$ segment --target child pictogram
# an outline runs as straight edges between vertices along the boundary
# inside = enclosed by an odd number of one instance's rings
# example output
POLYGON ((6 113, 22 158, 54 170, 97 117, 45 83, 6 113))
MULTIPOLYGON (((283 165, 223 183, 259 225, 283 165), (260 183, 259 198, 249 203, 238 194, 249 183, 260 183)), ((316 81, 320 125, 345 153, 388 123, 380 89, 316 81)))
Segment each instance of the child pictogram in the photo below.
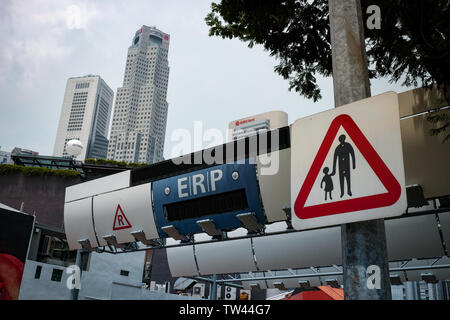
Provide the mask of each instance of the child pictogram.
POLYGON ((332 199, 332 193, 331 193, 333 189, 333 182, 331 176, 333 175, 329 174, 328 175, 329 169, 328 167, 324 167, 323 171, 324 175, 320 185, 321 189, 324 183, 325 185, 325 189, 324 187, 325 195, 325 202, 327 199, 327 194, 329 194, 329 197, 331 201, 332 199))

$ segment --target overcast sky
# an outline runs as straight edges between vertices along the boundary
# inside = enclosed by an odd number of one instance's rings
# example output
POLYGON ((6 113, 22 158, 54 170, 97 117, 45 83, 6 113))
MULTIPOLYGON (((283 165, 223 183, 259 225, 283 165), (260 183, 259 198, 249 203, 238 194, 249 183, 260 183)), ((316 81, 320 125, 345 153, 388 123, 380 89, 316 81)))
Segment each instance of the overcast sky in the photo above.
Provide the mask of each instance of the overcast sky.
MULTIPOLYGON (((323 99, 316 103, 301 97, 296 93, 288 91, 288 83, 272 71, 277 61, 260 47, 248 48, 246 43, 209 36, 204 19, 209 12, 211 1, 205 0, 186 1, 178 0, 104 0, 1 0, 0 5, 0 35, 2 44, 0 48, 0 145, 2 150, 10 151, 15 146, 37 150, 43 155, 52 155, 66 82, 69 77, 98 73, 115 92, 122 84, 127 52, 134 34, 142 25, 154 26, 171 35, 169 53, 168 118, 165 151, 166 159, 170 156, 171 147, 178 143, 170 141, 172 132, 179 127, 193 132, 193 121, 202 120, 204 129, 215 128, 225 132, 229 121, 255 114, 275 110, 283 110, 289 114, 289 124, 299 118, 333 108, 332 78, 320 79, 323 99), (81 19, 72 18, 79 9, 81 19)), ((391 90, 400 92, 410 89, 390 84, 384 80, 372 81, 372 95, 391 90)))

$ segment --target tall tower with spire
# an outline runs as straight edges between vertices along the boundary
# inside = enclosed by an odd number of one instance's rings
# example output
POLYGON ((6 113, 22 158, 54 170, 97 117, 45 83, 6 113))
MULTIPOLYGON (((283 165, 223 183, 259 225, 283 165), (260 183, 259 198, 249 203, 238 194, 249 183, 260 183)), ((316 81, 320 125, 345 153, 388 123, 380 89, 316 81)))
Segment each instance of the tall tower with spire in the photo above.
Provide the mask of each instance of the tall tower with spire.
POLYGON ((168 59, 169 35, 153 27, 144 26, 135 33, 128 51, 127 59, 122 87, 118 88, 116 98, 108 150, 107 158, 112 160, 132 162, 153 163, 163 160, 163 154, 168 107, 167 94, 169 70, 168 59))

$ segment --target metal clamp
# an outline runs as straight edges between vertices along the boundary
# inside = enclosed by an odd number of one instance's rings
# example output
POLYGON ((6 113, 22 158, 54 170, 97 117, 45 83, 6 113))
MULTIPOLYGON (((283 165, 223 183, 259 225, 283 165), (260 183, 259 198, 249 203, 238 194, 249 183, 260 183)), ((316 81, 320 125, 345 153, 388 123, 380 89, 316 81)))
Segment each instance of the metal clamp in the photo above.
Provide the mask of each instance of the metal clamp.
POLYGON ((257 233, 262 231, 264 227, 260 224, 259 224, 254 213, 242 213, 235 216, 241 221, 241 222, 244 228, 245 228, 250 232, 252 232, 257 233))
POLYGON ((292 218, 291 216, 292 212, 291 207, 286 207, 288 206, 282 208, 283 212, 286 214, 286 220, 285 222, 287 226, 288 231, 289 230, 294 230, 292 223, 292 218))
POLYGON ((171 225, 167 226, 165 226, 160 229, 163 231, 169 236, 176 240, 186 241, 189 239, 185 236, 180 234, 176 228, 175 226, 171 225))
POLYGON ((93 249, 90 243, 89 239, 83 239, 76 241, 81 245, 83 249, 90 251, 94 250, 93 249))
POLYGON ((222 232, 216 228, 216 227, 212 219, 203 219, 205 220, 200 220, 196 222, 202 229, 205 232, 209 235, 212 236, 217 236, 222 235, 222 232))
POLYGON ((305 290, 311 290, 312 288, 309 280, 299 280, 298 282, 301 288, 305 290))
POLYGON ((273 282, 273 286, 278 289, 281 290, 286 290, 286 288, 283 282, 279 281, 277 282, 273 282))
POLYGON ((158 240, 154 239, 147 239, 143 230, 138 230, 140 231, 135 231, 131 232, 131 234, 135 239, 135 240, 140 242, 148 246, 160 246, 160 242, 158 240))
POLYGON ((337 279, 328 279, 324 281, 328 284, 327 285, 332 287, 333 288, 340 288, 340 286, 337 279))
POLYGON ((260 284, 258 283, 250 283, 250 287, 253 289, 261 289, 260 284))
POLYGON ((390 275, 390 281, 391 285, 402 285, 403 283, 399 275, 395 274, 394 275, 390 275))
POLYGON ((435 274, 429 273, 422 273, 421 276, 422 280, 426 282, 427 283, 437 283, 438 281, 437 276, 436 278, 435 274))
POLYGON ((105 235, 107 236, 103 236, 103 239, 108 243, 106 244, 111 245, 117 248, 125 248, 126 246, 126 245, 118 243, 116 238, 115 235, 105 235))

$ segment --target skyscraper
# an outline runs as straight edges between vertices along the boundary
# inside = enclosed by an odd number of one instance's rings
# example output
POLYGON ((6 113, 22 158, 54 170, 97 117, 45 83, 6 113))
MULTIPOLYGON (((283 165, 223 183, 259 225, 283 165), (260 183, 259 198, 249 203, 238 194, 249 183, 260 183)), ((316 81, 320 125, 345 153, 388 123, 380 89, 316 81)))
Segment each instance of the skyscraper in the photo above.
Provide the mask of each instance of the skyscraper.
POLYGON ((168 62, 169 35, 153 27, 143 26, 135 34, 128 52, 123 84, 117 91, 115 106, 107 157, 114 160, 132 162, 154 163, 162 160, 167 118, 168 104, 166 99, 167 93, 169 69, 168 62))
POLYGON ((107 153, 108 141, 107 136, 110 122, 110 118, 114 93, 101 77, 96 75, 86 75, 88 76, 68 78, 66 88, 53 153, 54 156, 69 156, 66 152, 66 145, 69 140, 75 139, 80 140, 84 147, 83 152, 75 158, 82 161, 86 158, 106 158, 107 153))

